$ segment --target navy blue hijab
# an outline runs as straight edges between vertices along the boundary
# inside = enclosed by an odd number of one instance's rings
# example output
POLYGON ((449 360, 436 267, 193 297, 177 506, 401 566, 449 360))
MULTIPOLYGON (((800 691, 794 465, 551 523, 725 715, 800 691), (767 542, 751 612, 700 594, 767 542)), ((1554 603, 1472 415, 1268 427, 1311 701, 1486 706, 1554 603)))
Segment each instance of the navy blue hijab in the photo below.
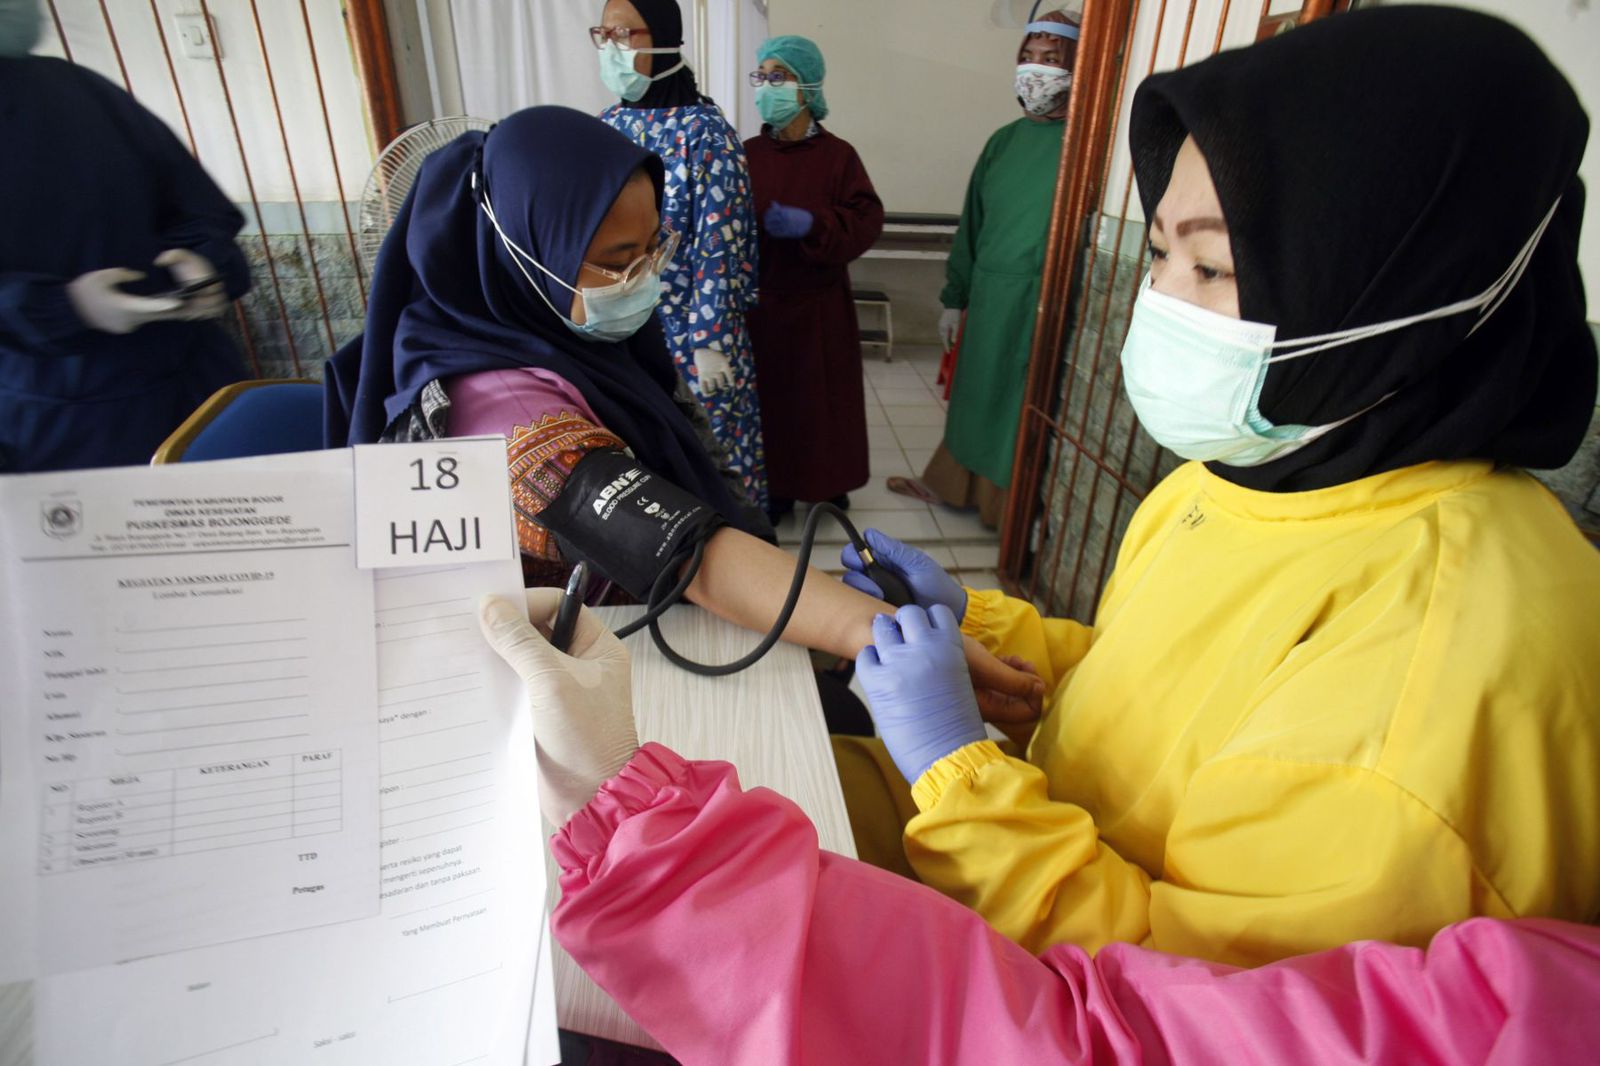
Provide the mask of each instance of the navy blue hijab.
MULTIPOLYGON (((629 177, 643 167, 661 198, 662 166, 657 157, 590 115, 550 105, 518 111, 486 133, 466 133, 427 158, 377 257, 364 333, 342 348, 326 366, 325 438, 329 446, 375 442, 391 422, 409 408, 430 380, 493 370, 528 366, 553 371, 578 389, 602 425, 626 442, 641 463, 701 499, 741 527, 740 509, 672 396, 678 379, 656 317, 625 342, 599 342, 576 337, 535 292, 481 209, 472 181, 475 171, 507 236, 567 283, 575 286, 585 249, 629 177)), ((573 294, 530 266, 528 271, 555 307, 569 307, 573 294)))

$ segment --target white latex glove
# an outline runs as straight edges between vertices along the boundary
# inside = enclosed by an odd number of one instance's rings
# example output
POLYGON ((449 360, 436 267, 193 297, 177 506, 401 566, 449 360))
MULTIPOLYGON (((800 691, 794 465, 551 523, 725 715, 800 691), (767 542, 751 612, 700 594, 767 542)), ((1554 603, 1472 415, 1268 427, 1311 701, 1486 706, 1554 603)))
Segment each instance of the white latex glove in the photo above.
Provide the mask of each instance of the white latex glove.
POLYGON ((533 722, 539 777, 540 806, 549 822, 559 828, 594 797, 602 784, 618 773, 639 748, 631 703, 631 666, 623 643, 586 608, 581 609, 569 653, 557 652, 546 638, 563 594, 560 588, 527 589, 525 614, 503 598, 485 597, 480 604, 480 627, 488 643, 524 680, 533 722))
POLYGON ((199 320, 219 317, 226 312, 230 304, 222 279, 211 262, 197 253, 184 248, 172 248, 155 257, 154 264, 168 269, 180 287, 208 279, 214 279, 214 283, 183 300, 181 313, 176 316, 185 320, 199 320))
POLYGON ((954 308, 945 308, 942 312, 938 322, 938 330, 942 343, 943 349, 948 352, 955 347, 961 324, 962 310, 954 308))
POLYGON ((142 279, 145 275, 141 272, 125 268, 107 268, 82 274, 65 285, 68 298, 78 317, 92 329, 113 334, 128 334, 149 323, 179 317, 183 309, 183 301, 168 297, 138 296, 122 291, 120 285, 142 279))
POLYGON ((730 360, 718 347, 699 348, 693 353, 701 395, 712 395, 719 391, 733 388, 735 381, 734 372, 730 360))

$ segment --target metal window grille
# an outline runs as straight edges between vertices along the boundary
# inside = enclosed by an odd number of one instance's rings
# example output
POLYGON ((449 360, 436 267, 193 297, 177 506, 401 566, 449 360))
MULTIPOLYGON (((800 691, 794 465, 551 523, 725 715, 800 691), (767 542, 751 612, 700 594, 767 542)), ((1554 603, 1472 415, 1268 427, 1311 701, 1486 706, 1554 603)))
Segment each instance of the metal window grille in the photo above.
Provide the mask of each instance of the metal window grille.
POLYGON ((394 69, 380 0, 47 0, 49 34, 40 49, 95 69, 164 118, 241 209, 250 223, 239 239, 255 274, 253 291, 238 302, 230 325, 257 376, 298 376, 319 371, 322 360, 362 328, 368 291, 347 202, 356 199, 377 148, 398 131, 394 69), (184 36, 195 31, 210 39, 210 53, 184 36))

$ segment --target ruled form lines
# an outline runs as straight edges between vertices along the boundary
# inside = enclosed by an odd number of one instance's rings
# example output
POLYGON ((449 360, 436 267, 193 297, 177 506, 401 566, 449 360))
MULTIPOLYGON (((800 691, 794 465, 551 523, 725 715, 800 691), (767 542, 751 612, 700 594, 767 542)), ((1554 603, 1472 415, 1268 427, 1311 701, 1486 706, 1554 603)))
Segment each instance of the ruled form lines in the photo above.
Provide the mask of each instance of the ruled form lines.
POLYGON ((44 874, 260 844, 343 831, 343 753, 332 749, 48 784, 43 789, 40 872, 44 874))

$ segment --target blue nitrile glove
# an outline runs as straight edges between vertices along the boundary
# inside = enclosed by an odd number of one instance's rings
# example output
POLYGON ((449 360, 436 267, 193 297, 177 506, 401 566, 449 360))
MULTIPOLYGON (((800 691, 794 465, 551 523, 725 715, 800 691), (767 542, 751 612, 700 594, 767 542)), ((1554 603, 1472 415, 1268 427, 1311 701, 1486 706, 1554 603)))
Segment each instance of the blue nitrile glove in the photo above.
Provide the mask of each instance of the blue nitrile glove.
POLYGON ((803 238, 811 231, 814 220, 812 213, 803 209, 784 205, 774 200, 763 217, 763 223, 769 234, 774 238, 793 239, 803 238))
POLYGON ((909 784, 914 784, 931 765, 957 749, 987 738, 968 671, 959 624, 946 606, 937 603, 929 612, 915 605, 900 608, 894 619, 882 614, 873 619, 873 641, 857 657, 857 674, 867 695, 873 721, 895 764, 909 784))
MULTIPOLYGON (((863 535, 868 547, 877 562, 902 578, 910 588, 916 605, 926 610, 939 603, 949 608, 958 623, 963 619, 967 602, 967 592, 957 581, 927 554, 886 535, 870 527, 863 535)), ((883 590, 864 573, 864 566, 853 544, 847 543, 841 553, 841 561, 846 569, 842 580, 849 586, 876 598, 884 598, 883 590)))

